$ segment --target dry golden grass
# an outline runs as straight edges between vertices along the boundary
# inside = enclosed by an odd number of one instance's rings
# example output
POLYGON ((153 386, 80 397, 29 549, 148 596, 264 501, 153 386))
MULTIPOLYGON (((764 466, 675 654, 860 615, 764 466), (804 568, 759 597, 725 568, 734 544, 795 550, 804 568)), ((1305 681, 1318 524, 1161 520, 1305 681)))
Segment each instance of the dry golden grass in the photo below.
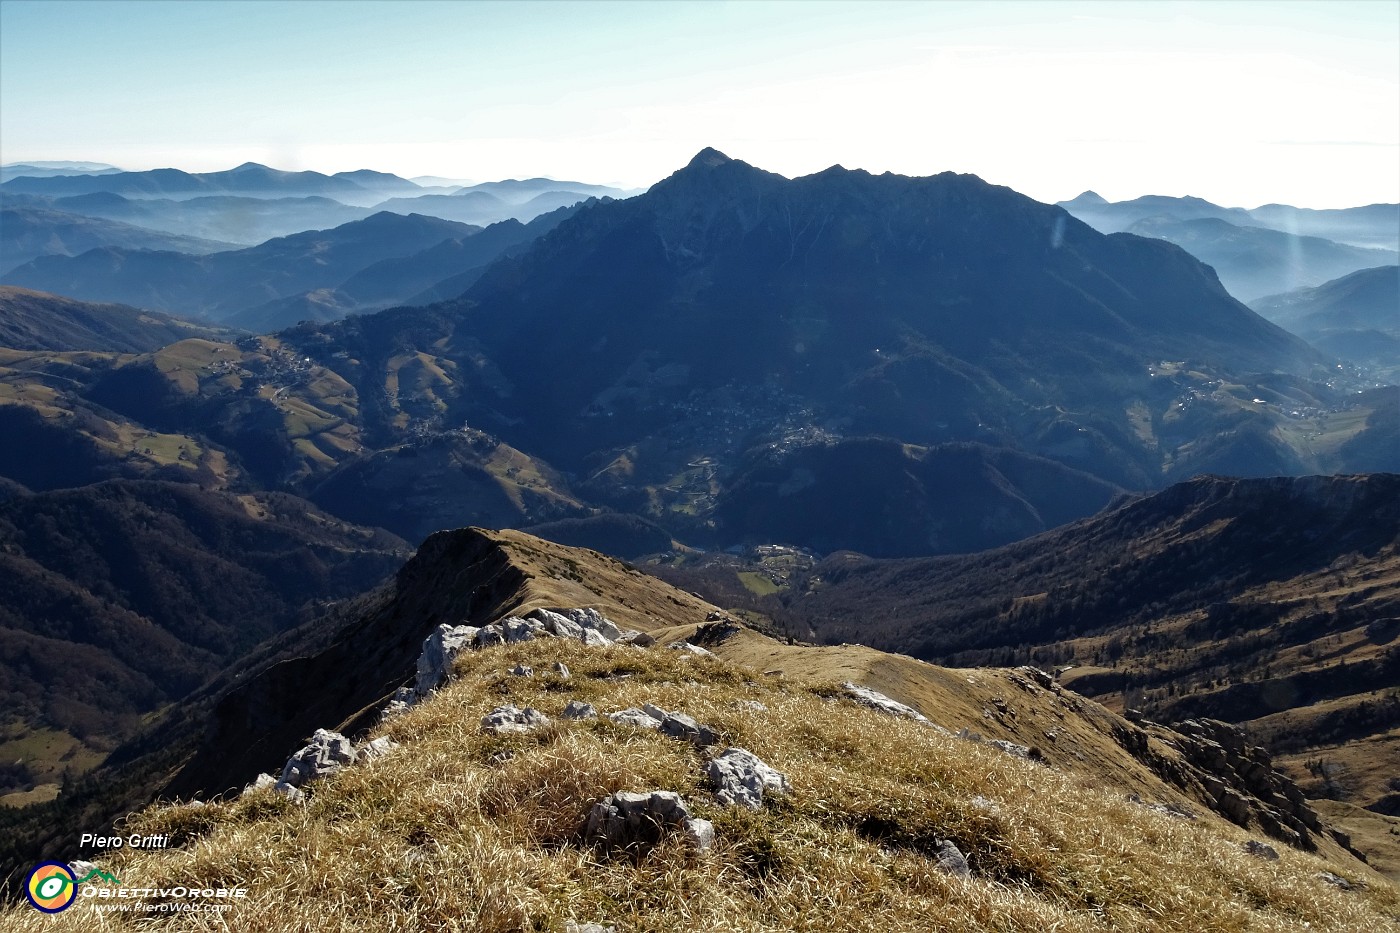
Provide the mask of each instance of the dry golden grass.
POLYGON ((1400 895, 1372 874, 1363 889, 1343 891, 1320 880, 1320 872, 1350 873, 1324 860, 1281 847, 1278 862, 1262 861, 1243 852, 1244 832, 1210 815, 1194 822, 1163 816, 1061 769, 1033 764, 732 663, 659 649, 593 648, 552 640, 484 650, 461 659, 458 681, 379 730, 404 745, 390 755, 317 784, 305 807, 265 792, 202 807, 156 807, 131 817, 123 832, 174 833, 184 844, 166 851, 121 851, 103 864, 129 887, 247 887, 250 895, 225 914, 96 913, 86 901, 52 918, 15 906, 0 914, 0 928, 18 933, 44 930, 433 931, 562 931, 569 920, 615 925, 619 931, 765 930, 1353 931, 1395 928, 1400 895), (534 706, 554 718, 571 698, 593 703, 603 712, 648 702, 689 713, 788 774, 794 791, 757 812, 720 808, 703 783, 702 754, 686 743, 605 721, 562 722, 533 735, 483 736, 479 718, 500 703, 534 706), (607 858, 582 845, 578 835, 591 804, 611 792, 624 790, 676 790, 718 830, 715 850, 702 856, 670 840, 636 858, 607 858), (941 873, 928 853, 945 837, 967 854, 975 875, 967 881, 941 873), (505 672, 520 661, 544 672, 555 659, 568 663, 573 676, 512 677, 505 672), (749 709, 740 700, 758 700, 768 711, 749 709))

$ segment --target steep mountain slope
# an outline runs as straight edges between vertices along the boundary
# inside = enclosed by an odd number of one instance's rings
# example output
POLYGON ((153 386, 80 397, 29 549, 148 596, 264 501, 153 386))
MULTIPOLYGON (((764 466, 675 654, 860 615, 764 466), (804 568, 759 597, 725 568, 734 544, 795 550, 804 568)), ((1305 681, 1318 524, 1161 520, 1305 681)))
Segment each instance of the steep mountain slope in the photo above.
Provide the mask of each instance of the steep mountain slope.
POLYGON ((1238 226, 1219 219, 1195 219, 1183 221, 1149 217, 1130 226, 1128 231, 1139 235, 1160 238, 1174 243, 1214 268, 1231 294, 1245 302, 1297 288, 1317 285, 1355 271, 1395 261, 1398 254, 1393 250, 1362 249, 1311 236, 1299 236, 1258 227, 1238 226))
POLYGON ((924 448, 881 439, 854 439, 837 442, 758 451, 742 464, 717 501, 716 516, 731 534, 752 542, 781 541, 825 552, 845 547, 876 557, 976 551, 1019 540, 1103 508, 1121 491, 1111 484, 1053 462, 1007 450, 969 444, 950 444, 924 448))
POLYGON ((24 207, 8 208, 0 211, 0 272, 8 272, 41 257, 58 256, 75 256, 93 249, 114 248, 137 250, 166 250, 201 255, 235 248, 235 244, 173 234, 117 221, 99 219, 65 211, 24 207))
MULTIPOLYGON (((1400 772, 1400 717, 1394 695, 1400 662, 1395 642, 1400 601, 1400 475, 1377 475, 1250 480, 1203 477, 1025 541, 979 555, 893 562, 834 555, 793 580, 786 591, 751 605, 825 641, 855 641, 943 662, 1072 665, 1063 682, 1115 705, 1127 702, 1161 722, 1206 716, 1242 723, 1282 752, 1315 794, 1325 790, 1300 765, 1321 755, 1348 771, 1346 797, 1359 805, 1377 805, 1391 792, 1385 777, 1400 772)), ((678 582, 715 593, 703 577, 680 576, 678 582)))
POLYGON ((1392 265, 1361 270, 1312 288, 1306 288, 1262 298, 1250 304, 1258 313, 1303 337, 1316 346, 1374 369, 1379 377, 1394 382, 1400 379, 1400 267, 1392 265))
POLYGON ((0 286, 0 347, 18 350, 85 351, 136 353, 152 350, 188 337, 215 337, 214 330, 156 312, 142 311, 128 306, 92 304, 45 293, 10 287, 0 286))
MULTIPOLYGON (((1029 670, 947 670, 866 649, 786 646, 726 620, 711 606, 609 559, 520 535, 469 530, 434 535, 389 587, 351 612, 315 647, 288 641, 228 685, 218 702, 217 728, 169 788, 236 789, 259 768, 276 768, 315 726, 388 737, 397 744, 383 756, 303 787, 310 800, 301 807, 266 788, 202 805, 153 808, 123 824, 132 832, 171 836, 170 849, 109 853, 100 863, 132 888, 247 887, 248 899, 222 918, 257 929, 352 929, 389 923, 410 927, 466 924, 482 929, 559 928, 565 921, 623 923, 636 930, 704 928, 912 929, 940 923, 971 930, 1076 929, 1345 930, 1374 925, 1400 907, 1400 895, 1326 833, 1310 831, 1297 848, 1261 848, 1263 801, 1248 803, 1235 827, 1202 802, 1214 773, 1188 760, 1197 739, 1161 727, 1137 728, 1029 670), (406 712, 380 720, 380 705, 413 675, 422 638, 442 620, 478 625, 545 607, 586 607, 657 638, 652 648, 547 638, 460 652, 449 683, 406 712), (659 790, 681 794, 695 815, 712 821, 714 841, 696 850, 677 835, 619 853, 591 844, 585 828, 592 806, 613 792, 659 790), (783 773, 786 790, 769 787, 755 809, 727 807, 703 774, 723 746, 743 746, 783 773), (575 698, 608 711, 648 703, 693 715, 713 731, 714 748, 598 717, 570 722, 560 711, 575 698), (990 740, 863 708, 843 679, 885 690, 951 728, 974 727, 990 740), (504 702, 538 709, 556 721, 542 731, 492 735, 474 724, 504 702), (678 637, 709 645, 717 659, 664 647, 678 637), (953 877, 949 842, 967 866, 953 877)), ((1226 759, 1255 764, 1258 778, 1275 780, 1263 753, 1231 748, 1226 759)), ((85 902, 45 924, 75 929, 92 917, 85 902)), ((51 839, 49 853, 72 859, 73 839, 51 839)), ((15 908, 3 920, 22 932, 33 923, 15 908)), ((198 727, 166 723, 165 739, 198 727)), ((177 930, 195 915, 177 913, 168 922, 177 930)))
POLYGON ((417 215, 403 216, 384 212, 328 230, 308 231, 272 240, 251 248, 198 257, 181 253, 111 249, 93 250, 76 257, 44 257, 14 270, 3 278, 6 283, 56 292, 85 300, 113 301, 223 321, 246 309, 301 292, 338 285, 353 274, 383 259, 408 256, 447 240, 473 235, 479 228, 417 215))
POLYGON ((46 784, 52 794, 63 771, 75 778, 138 727, 145 716, 184 695, 268 636, 297 624, 303 603, 350 596, 391 572, 408 551, 404 542, 384 532, 347 525, 290 496, 267 494, 237 496, 200 490, 188 484, 120 481, 22 497, 0 504, 0 556, 5 582, 0 598, 0 690, 6 698, 0 757, 27 759, 25 786, 3 788, 4 794, 46 784), (42 741, 53 750, 43 755, 35 746, 42 741))
POLYGON ((385 528, 409 540, 422 540, 436 530, 463 526, 514 527, 587 514, 584 504, 571 493, 565 479, 548 466, 482 432, 466 429, 438 434, 352 460, 317 483, 307 496, 327 511, 357 523, 385 528))

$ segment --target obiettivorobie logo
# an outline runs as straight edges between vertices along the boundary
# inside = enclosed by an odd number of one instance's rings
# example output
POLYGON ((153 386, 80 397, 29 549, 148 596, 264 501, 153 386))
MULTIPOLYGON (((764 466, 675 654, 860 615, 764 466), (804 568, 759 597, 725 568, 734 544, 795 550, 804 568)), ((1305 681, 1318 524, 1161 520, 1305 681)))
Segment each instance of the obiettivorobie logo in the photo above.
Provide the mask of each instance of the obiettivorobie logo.
POLYGON ((79 886, 85 883, 101 883, 118 885, 122 883, 115 875, 94 866, 79 879, 68 864, 57 862, 46 862, 38 865, 31 871, 27 879, 25 889, 28 900, 35 909, 47 913, 57 913, 71 906, 78 897, 79 886))
POLYGON ((115 876, 94 867, 79 880, 69 865, 58 862, 44 862, 32 869, 26 881, 25 891, 29 901, 34 908, 44 913, 57 913, 71 906, 77 898, 79 884, 95 880, 115 884, 121 883, 115 876))
POLYGON ((231 902, 248 898, 247 888, 206 888, 181 885, 170 887, 129 887, 113 874, 87 862, 77 862, 78 870, 87 869, 79 878, 73 866, 59 862, 45 862, 34 867, 26 880, 25 889, 28 900, 35 909, 47 913, 58 913, 79 900, 94 902, 95 910, 105 910, 154 912, 222 911, 230 908, 231 902))

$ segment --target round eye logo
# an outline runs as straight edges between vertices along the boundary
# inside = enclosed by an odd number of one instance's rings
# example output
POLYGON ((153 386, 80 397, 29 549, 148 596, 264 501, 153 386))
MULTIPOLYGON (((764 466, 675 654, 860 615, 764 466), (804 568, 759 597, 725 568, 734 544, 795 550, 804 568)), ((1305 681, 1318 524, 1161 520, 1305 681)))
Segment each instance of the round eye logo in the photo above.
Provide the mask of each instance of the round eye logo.
POLYGON ((76 898, 77 888, 76 878, 67 864, 55 862, 47 862, 37 866, 30 872, 26 884, 26 895, 34 908, 44 913, 56 913, 69 907, 76 898))

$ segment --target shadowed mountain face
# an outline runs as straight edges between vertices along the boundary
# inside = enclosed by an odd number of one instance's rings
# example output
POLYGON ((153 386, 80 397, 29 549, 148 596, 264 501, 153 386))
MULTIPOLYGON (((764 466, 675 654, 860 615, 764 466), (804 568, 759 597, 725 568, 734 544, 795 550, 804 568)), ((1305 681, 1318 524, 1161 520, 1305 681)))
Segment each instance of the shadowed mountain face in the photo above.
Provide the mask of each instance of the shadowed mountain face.
POLYGON ((1369 559, 1394 552, 1400 544, 1400 475, 1375 474, 1367 476, 1277 478, 1249 480, 1204 476, 1041 535, 987 553, 901 562, 849 561, 838 555, 816 570, 824 584, 808 598, 790 600, 807 611, 829 637, 839 639, 863 630, 863 640, 945 660, 959 653, 1047 643, 1056 633, 1084 635, 1130 627, 1164 615, 1185 614, 1237 598, 1243 592, 1325 571, 1341 558, 1355 554, 1369 559), (898 598, 903 612, 896 629, 870 624, 844 611, 865 600, 888 601, 898 598))
MULTIPOLYGON (((181 697, 262 640, 299 622, 303 603, 351 596, 391 572, 407 553, 406 543, 383 532, 348 525, 291 496, 275 494, 235 495, 205 491, 183 484, 117 481, 77 489, 23 496, 0 505, 0 556, 5 582, 0 597, 0 692, 7 698, 2 747, 19 731, 47 735, 60 751, 71 745, 78 772, 134 730, 144 715, 181 697)), ((64 767, 57 757, 30 753, 33 783, 53 782, 64 767)))
POLYGON ((877 557, 914 554, 976 551, 1018 540, 1106 507, 1119 490, 1111 484, 1047 460, 1007 450, 972 444, 950 444, 924 449, 881 439, 861 439, 789 449, 756 451, 741 467, 720 498, 717 516, 731 534, 754 542, 782 541, 823 552, 846 548, 877 557))
POLYGON ((356 523, 386 528, 409 540, 421 540, 439 529, 470 526, 514 527, 585 514, 584 505, 570 494, 565 480, 544 463, 479 432, 461 431, 378 452, 352 461, 322 480, 309 495, 320 507, 356 523))
POLYGON ((849 420, 851 430, 887 433, 913 441, 941 440, 939 421, 957 425, 953 430, 1006 436, 1049 405, 1081 410, 1146 385, 1151 360, 1190 358, 1243 370, 1307 371, 1319 358, 1230 299, 1208 271, 1177 250, 1133 238, 1100 236, 1061 212, 971 177, 948 175, 919 179, 832 170, 790 182, 709 151, 642 197, 587 213, 514 264, 493 269, 466 297, 473 334, 508 374, 529 363, 560 367, 549 384, 520 385, 512 410, 549 431, 540 441, 557 447, 588 431, 599 409, 630 407, 736 381, 767 383, 819 405, 823 414, 849 420), (643 367, 640 391, 629 392, 628 376, 643 367))

